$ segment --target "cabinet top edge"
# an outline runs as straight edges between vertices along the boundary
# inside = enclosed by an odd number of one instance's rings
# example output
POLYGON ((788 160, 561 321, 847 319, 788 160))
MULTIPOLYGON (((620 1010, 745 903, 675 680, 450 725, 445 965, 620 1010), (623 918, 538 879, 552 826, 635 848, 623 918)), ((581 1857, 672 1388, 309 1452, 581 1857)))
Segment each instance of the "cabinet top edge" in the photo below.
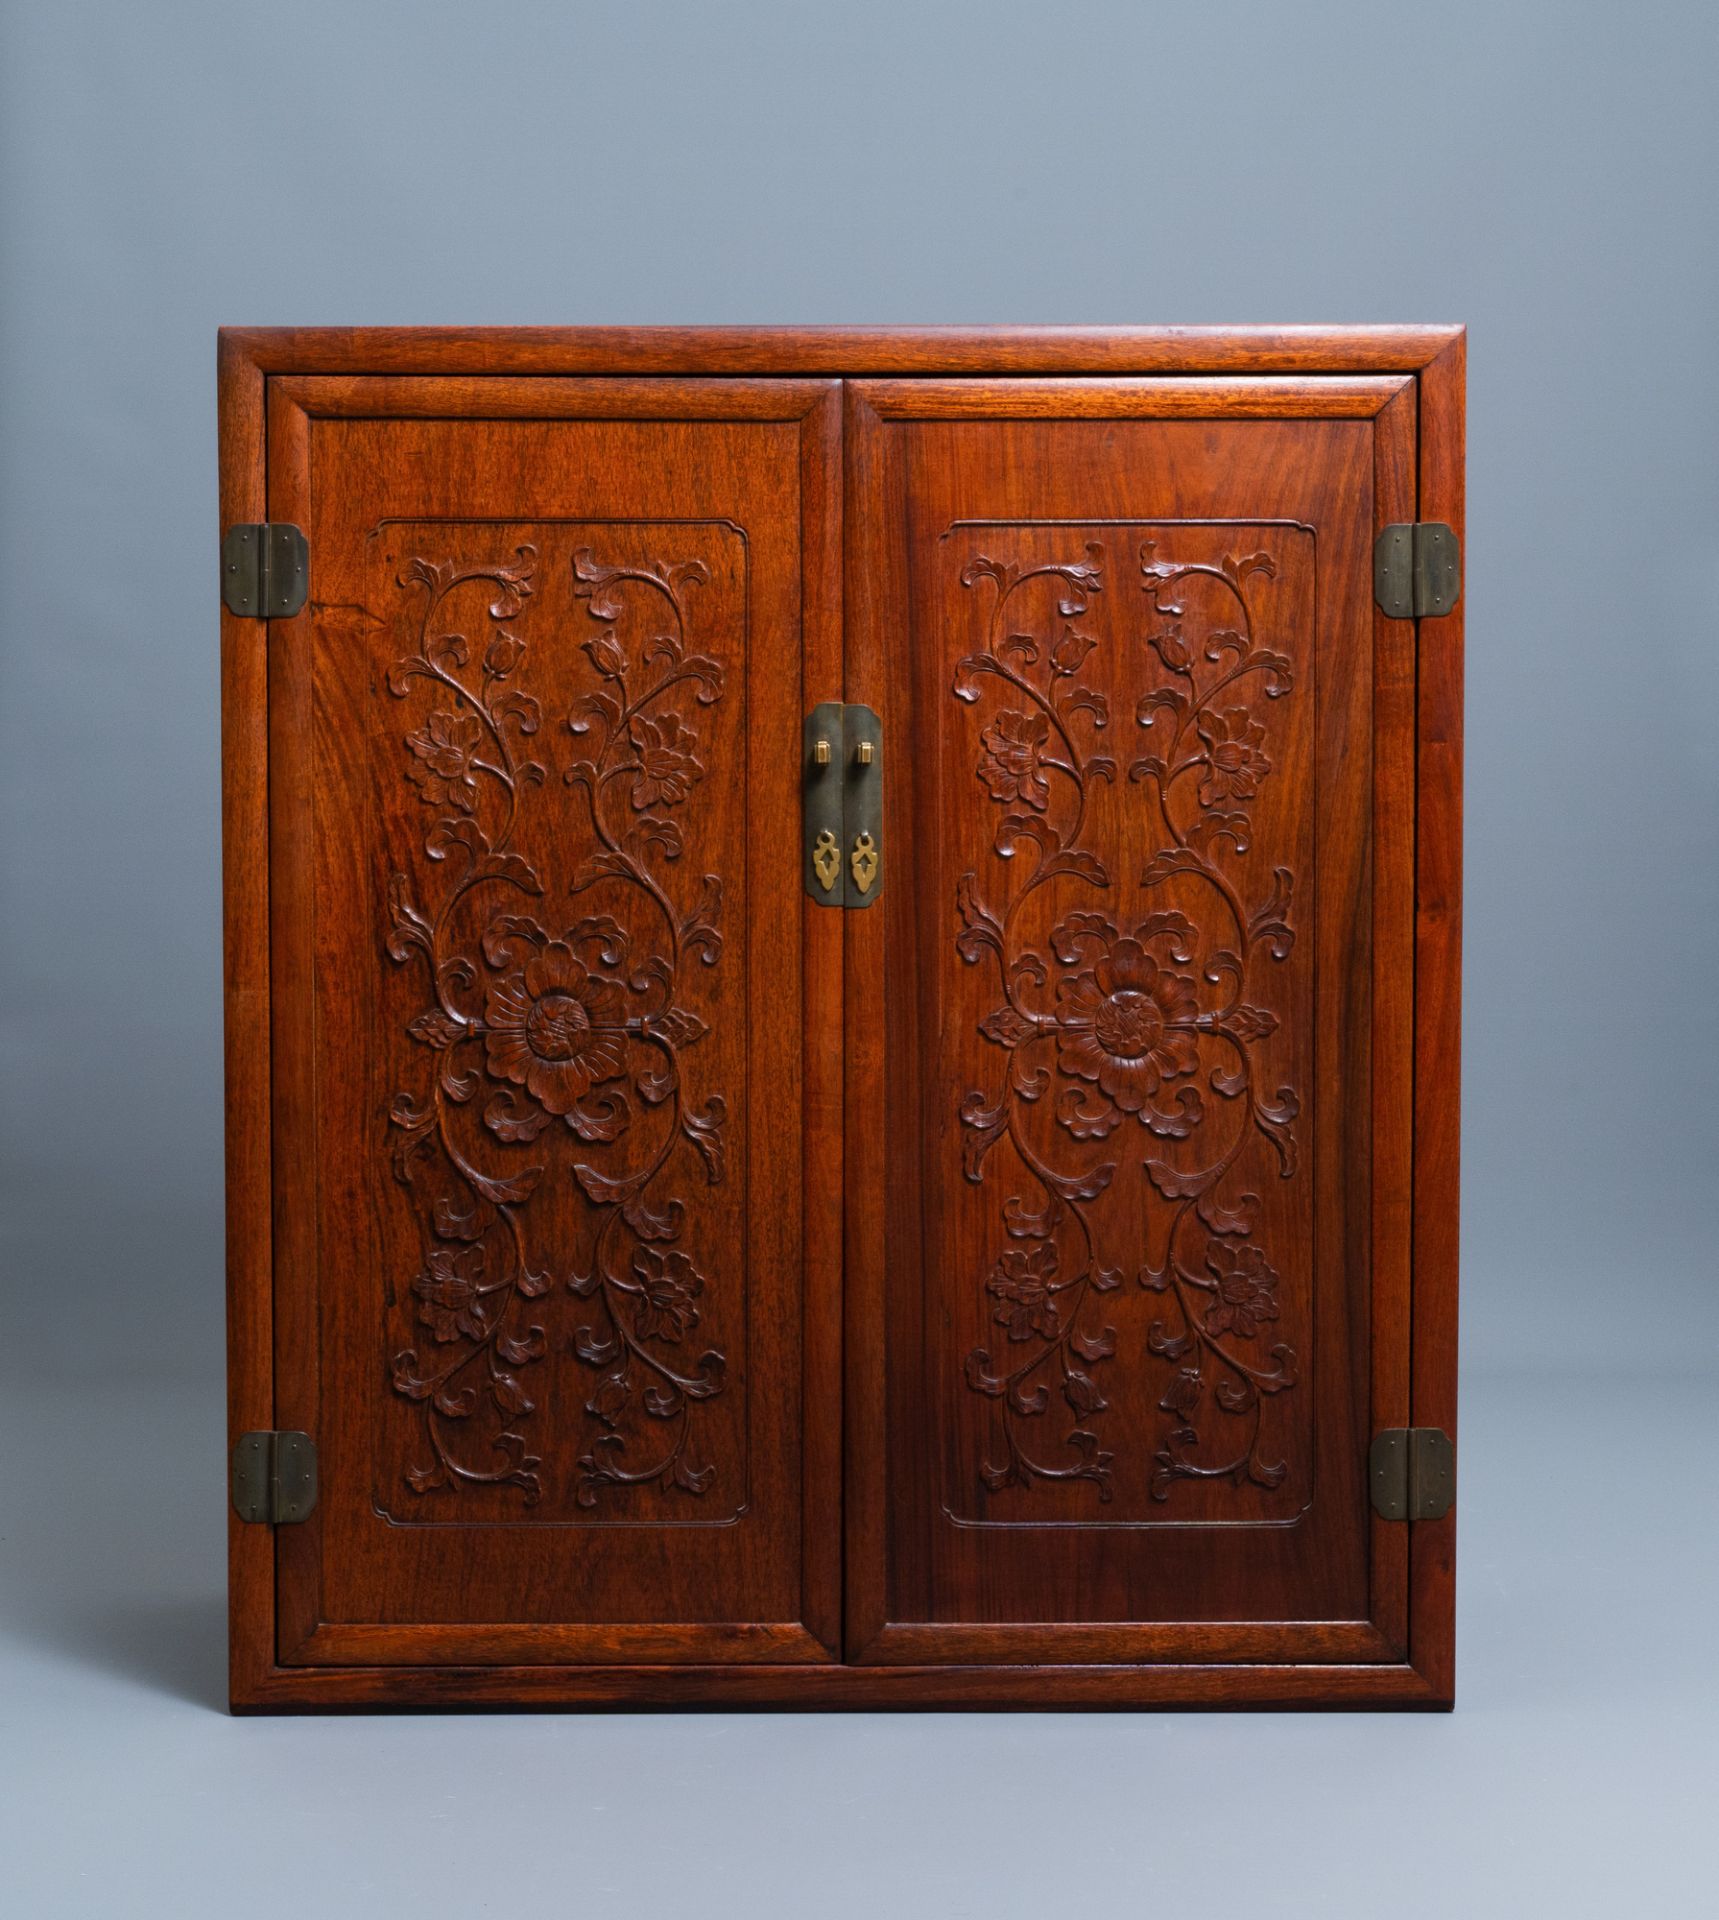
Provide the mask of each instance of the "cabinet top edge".
POLYGON ((1207 372, 1417 372, 1465 340, 1463 325, 1332 326, 716 327, 224 327, 219 334, 221 359, 250 365, 260 373, 626 374, 898 375, 1207 372))

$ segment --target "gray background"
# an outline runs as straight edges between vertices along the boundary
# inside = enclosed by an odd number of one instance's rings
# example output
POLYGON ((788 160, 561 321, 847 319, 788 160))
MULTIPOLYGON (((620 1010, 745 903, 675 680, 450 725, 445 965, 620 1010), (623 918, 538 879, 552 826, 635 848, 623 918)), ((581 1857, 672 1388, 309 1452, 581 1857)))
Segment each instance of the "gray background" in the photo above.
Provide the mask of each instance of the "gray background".
POLYGON ((0 26, 0 990, 4 1681, 0 1698, 0 1845, 26 1914, 285 1910, 310 1885, 324 1914, 696 1900, 709 1912, 1005 1914, 1158 1895, 1310 1913, 1601 1910, 1621 1897, 1700 1911, 1695 1780, 1713 1778, 1714 1429, 1719 699, 1719 17, 1709 5, 996 5, 299 3, 11 4, 0 26), (1453 1719, 629 1717, 233 1723, 221 1717, 221 1136, 214 330, 222 322, 1445 321, 1471 326, 1464 1288, 1465 1454, 1461 1709, 1453 1719))

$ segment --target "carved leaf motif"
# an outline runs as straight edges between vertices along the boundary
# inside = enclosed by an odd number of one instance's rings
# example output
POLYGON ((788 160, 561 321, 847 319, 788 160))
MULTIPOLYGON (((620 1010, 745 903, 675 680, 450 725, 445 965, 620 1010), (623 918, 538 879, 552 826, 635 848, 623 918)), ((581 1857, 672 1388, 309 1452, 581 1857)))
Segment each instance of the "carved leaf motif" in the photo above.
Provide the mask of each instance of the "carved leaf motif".
POLYGON ((1234 812, 1207 811, 1188 830, 1189 843, 1203 852, 1217 847, 1220 842, 1227 841, 1239 855, 1250 851, 1251 824, 1246 813, 1234 812))
POLYGON ((1204 1117, 1204 1105, 1198 1088, 1184 1086, 1177 1090, 1168 1108, 1147 1100, 1141 1108, 1140 1118, 1152 1133, 1160 1137, 1176 1139, 1187 1139, 1204 1117))
POLYGON ((451 1061, 444 1065, 439 1082, 442 1090, 450 1100, 462 1104, 474 1097, 482 1085, 481 1075, 476 1072, 465 1074, 455 1073, 451 1061))
POLYGON ((715 1479, 715 1468, 713 1464, 694 1469, 688 1456, 684 1451, 676 1462, 673 1470, 675 1484, 691 1494, 702 1495, 708 1491, 715 1479))
POLYGON ((1040 868, 1040 877, 1067 874, 1075 875, 1100 888, 1107 888, 1111 882, 1108 870, 1097 856, 1083 849, 1064 849, 1048 856, 1040 868))
POLYGON ((978 1030, 986 1039, 1006 1048, 1012 1048, 1034 1038, 1038 1031, 1037 1022, 1021 1014, 1011 1005, 1006 1004, 995 1009, 980 1022, 978 1030))
POLYGON ((1210 1174, 1204 1168, 1184 1172, 1159 1159, 1147 1158, 1144 1163, 1147 1172, 1157 1190, 1167 1199, 1174 1200, 1190 1198, 1202 1192, 1211 1179, 1210 1174))
POLYGON ((1125 1115, 1105 1097, 1080 1084, 1071 1084, 1064 1087, 1058 1097, 1056 1111, 1058 1121, 1076 1140, 1103 1139, 1123 1123, 1125 1115))
POLYGON ((1196 1212, 1201 1221, 1215 1234, 1245 1236, 1255 1231, 1260 1203, 1258 1195, 1250 1193, 1241 1194, 1232 1208, 1221 1207, 1210 1194, 1202 1196, 1196 1204, 1196 1212))
POLYGON ((1018 1195, 1010 1196, 1004 1205, 1005 1231, 1013 1238, 1046 1239, 1052 1234, 1063 1216, 1065 1209, 1054 1194, 1049 1194, 1041 1209, 1033 1209, 1018 1195))
POLYGON ((1107 1162, 1090 1166, 1078 1173, 1064 1174, 1046 1171, 1043 1176, 1050 1187, 1065 1199, 1084 1201, 1095 1199, 1108 1188, 1116 1170, 1115 1162, 1107 1162))
POLYGON ((1268 578, 1274 577, 1277 569, 1274 561, 1269 553, 1260 550, 1238 557, 1225 556, 1221 563, 1221 570, 1238 590, 1249 573, 1257 572, 1268 578))
POLYGON ((531 1142, 551 1124, 554 1117, 545 1109, 509 1090, 504 1090, 492 1096, 484 1112, 485 1125, 506 1143, 531 1142))
POLYGON ((406 961, 414 949, 432 953, 434 936, 431 924, 411 902, 407 890, 409 883, 406 874, 396 872, 389 878, 388 897, 392 928, 387 950, 395 961, 406 961))
POLYGON ((1247 931, 1249 942, 1264 942, 1274 958, 1281 960, 1287 957, 1293 943, 1294 934, 1287 920, 1293 884, 1292 876, 1286 867, 1274 868, 1272 893, 1268 900, 1250 919, 1247 931))
POLYGON ((651 1016, 647 1023, 647 1033, 660 1037, 679 1047, 690 1046, 708 1032, 708 1025, 700 1018, 685 1008, 669 1008, 659 1015, 651 1016))
POLYGON ((1171 1335, 1162 1322, 1154 1320, 1148 1334, 1148 1348, 1153 1353, 1172 1360, 1179 1359, 1193 1349, 1196 1343, 1195 1336, 1191 1334, 1171 1335))
POLYGON ((439 1007, 429 1009, 414 1018, 408 1025, 407 1031, 415 1040, 434 1049, 444 1049, 452 1046, 466 1035, 466 1023, 448 1014, 439 1007))
POLYGON ((1058 706, 1065 716, 1084 711, 1091 715, 1094 729, 1101 729, 1107 726, 1110 716, 1109 700, 1101 691, 1082 685, 1072 685, 1059 695, 1058 706))
POLYGON ((680 936, 684 949, 696 956, 705 966, 714 965, 722 950, 722 935, 718 928, 722 899, 722 885, 719 876, 707 873, 703 878, 703 889, 698 906, 680 924, 680 936))
POLYGON ((580 1358, 590 1365, 600 1367, 608 1365, 621 1350, 621 1343, 618 1338, 601 1334, 591 1327, 582 1325, 577 1331, 575 1337, 575 1350, 580 1358))
POLYGON ((967 1179, 976 1184, 982 1180, 982 1168, 986 1153, 1008 1126, 1008 1110, 1006 1099, 994 1106, 986 1106, 983 1093, 971 1092, 964 1098, 959 1117, 969 1132, 963 1140, 964 1171, 967 1179))
POLYGON ((1073 1351, 1091 1364, 1115 1355, 1117 1342, 1114 1328, 1106 1327, 1095 1334, 1087 1334, 1078 1330, 1071 1335, 1070 1344, 1073 1351))
POLYGON ((530 1197, 543 1173, 543 1166, 531 1166, 509 1179, 492 1178, 472 1172, 466 1176, 476 1191, 485 1198, 499 1204, 519 1204, 530 1197))
POLYGON ((572 1170, 576 1180, 588 1199, 596 1206, 617 1206, 633 1192, 637 1184, 636 1178, 629 1176, 613 1177, 586 1163, 574 1164, 572 1170))
MULTIPOLYGON (((486 703, 488 711, 498 725, 512 723, 523 736, 538 732, 541 722, 541 708, 535 699, 515 689, 510 689, 492 695, 486 703)), ((531 769, 521 769, 528 774, 531 769)))
POLYGON ((624 1092, 618 1089, 592 1090, 565 1114, 566 1125, 582 1140, 601 1143, 614 1140, 625 1130, 630 1120, 631 1109, 624 1092))
POLYGON ((650 1207, 638 1196, 622 1205, 622 1218, 642 1242, 670 1242, 679 1236, 684 1216, 684 1206, 679 1200, 671 1199, 660 1207, 650 1207))
POLYGON ((725 1172, 725 1147, 721 1130, 726 1117, 726 1103, 720 1095, 712 1095, 702 1111, 690 1108, 683 1113, 683 1128, 705 1162, 708 1182, 713 1185, 720 1183, 725 1172))
POLYGON ((975 1349, 967 1355, 964 1365, 967 1382, 974 1390, 998 1398, 1004 1391, 1005 1383, 989 1371, 992 1364, 990 1354, 982 1349, 975 1349))
POLYGON ((637 1090, 642 1100, 651 1106, 659 1106, 678 1090, 679 1076, 671 1059, 658 1068, 647 1068, 641 1072, 637 1081, 637 1090))
POLYGON ((1203 874, 1205 870, 1205 864, 1197 852, 1184 846, 1162 850, 1149 862, 1142 875, 1142 885, 1149 888, 1162 883, 1181 873, 1203 874))
POLYGON ((491 969, 504 970, 523 965, 535 950, 547 944, 549 936, 533 917, 502 912, 491 919, 482 936, 482 952, 491 969))
POLYGON ((1276 1015, 1268 1010, 1247 1005, 1239 1005, 1222 1022, 1224 1029, 1243 1043, 1251 1043, 1268 1037, 1277 1030, 1279 1023, 1276 1015))
MULTIPOLYGON (((1175 688, 1166 686, 1152 689, 1140 698, 1136 710, 1137 723, 1143 728, 1153 728, 1161 713, 1174 720, 1185 716, 1188 704, 1186 696, 1175 688)), ((1150 768, 1155 774, 1162 775, 1165 770, 1162 760, 1138 761, 1131 770, 1150 768)), ((1135 774, 1135 777, 1144 777, 1144 771, 1135 774)))
POLYGON ((976 963, 988 949, 1000 956, 1003 951, 1003 938, 1000 923, 978 902, 975 892, 976 874, 968 871, 958 880, 956 899, 964 930, 957 940, 957 951, 970 964, 976 963))

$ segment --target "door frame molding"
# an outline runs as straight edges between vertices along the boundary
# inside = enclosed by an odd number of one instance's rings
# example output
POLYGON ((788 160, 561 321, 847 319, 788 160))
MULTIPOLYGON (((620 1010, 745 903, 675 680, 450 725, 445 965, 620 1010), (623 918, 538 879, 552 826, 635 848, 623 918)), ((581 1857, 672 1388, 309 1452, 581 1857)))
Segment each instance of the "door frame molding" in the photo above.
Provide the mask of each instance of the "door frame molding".
MULTIPOLYGON (((1460 326, 1259 328, 226 328, 218 335, 219 525, 267 520, 266 442, 268 383, 276 375, 863 377, 1400 374, 1417 375, 1417 516, 1464 532, 1466 331, 1460 326)), ((276 1662, 275 1530, 229 1517, 230 1693, 235 1712, 395 1707, 750 1704, 761 1706, 1451 1706, 1454 1681, 1455 1507, 1441 1519, 1412 1522, 1409 1657, 1389 1664, 1084 1664, 1049 1668, 889 1665, 282 1667, 276 1662)), ((1416 684, 1414 1057, 1410 1422, 1456 1434, 1464 601, 1420 626, 1416 684)), ((270 1051, 267 622, 221 613, 229 1443, 274 1422, 270 1051)))

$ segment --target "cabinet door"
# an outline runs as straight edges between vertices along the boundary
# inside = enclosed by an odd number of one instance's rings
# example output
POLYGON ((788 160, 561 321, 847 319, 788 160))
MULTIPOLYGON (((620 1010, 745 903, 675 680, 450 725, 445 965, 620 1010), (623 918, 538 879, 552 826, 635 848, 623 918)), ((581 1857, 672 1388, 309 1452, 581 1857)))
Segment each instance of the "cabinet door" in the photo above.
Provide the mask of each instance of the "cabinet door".
POLYGON ((848 402, 848 689, 886 716, 883 897, 849 924, 849 1656, 866 1662, 1400 1662, 1407 1644, 1408 1530, 1373 1518, 1365 1476, 1371 1432, 1407 1421, 1413 903, 1414 637, 1375 611, 1370 557, 1380 527, 1414 517, 1415 379, 1413 377, 857 382, 848 402))
POLYGON ((798 790, 801 712, 836 690, 839 389, 828 381, 277 378, 268 385, 268 511, 309 534, 312 600, 267 633, 276 1425, 317 1436, 322 1494, 309 1522, 275 1530, 280 1666, 827 1661, 839 1637, 839 1145, 804 1122, 839 1082, 839 928, 802 926, 798 790))

